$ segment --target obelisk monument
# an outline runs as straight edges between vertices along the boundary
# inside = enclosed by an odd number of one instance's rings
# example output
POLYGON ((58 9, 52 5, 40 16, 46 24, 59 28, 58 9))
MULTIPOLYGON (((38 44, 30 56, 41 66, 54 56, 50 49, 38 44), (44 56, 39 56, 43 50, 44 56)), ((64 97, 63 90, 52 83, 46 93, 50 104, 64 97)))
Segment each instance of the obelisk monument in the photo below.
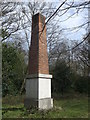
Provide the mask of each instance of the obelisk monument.
POLYGON ((26 90, 25 107, 28 108, 35 107, 39 109, 51 109, 53 106, 53 99, 51 97, 51 81, 52 75, 49 75, 49 70, 48 59, 47 48, 46 31, 45 21, 45 17, 39 13, 32 17, 32 25, 31 40, 31 44, 29 50, 29 58, 28 75, 26 81, 26 90))

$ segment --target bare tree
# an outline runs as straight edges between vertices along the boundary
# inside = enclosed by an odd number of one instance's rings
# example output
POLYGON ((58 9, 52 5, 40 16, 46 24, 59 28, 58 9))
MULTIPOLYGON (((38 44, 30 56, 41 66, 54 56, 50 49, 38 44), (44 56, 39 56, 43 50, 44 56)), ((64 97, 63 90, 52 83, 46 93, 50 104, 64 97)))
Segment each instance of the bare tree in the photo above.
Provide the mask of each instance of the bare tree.
MULTIPOLYGON (((90 22, 90 21, 86 21, 86 22, 80 25, 73 28, 66 28, 62 29, 60 24, 65 21, 66 21, 72 17, 73 15, 77 14, 79 15, 82 9, 83 12, 86 8, 87 10, 87 5, 90 4, 90 2, 89 1, 85 1, 80 3, 81 2, 76 3, 75 1, 70 2, 67 0, 66 0, 62 2, 61 1, 59 7, 58 5, 54 5, 54 3, 49 3, 49 4, 45 2, 40 3, 38 2, 19 3, 11 3, 13 2, 2 3, 4 2, 0 3, 0 4, 2 12, 2 17, 1 15, 0 19, 2 22, 2 27, 1 29, 3 33, 3 30, 5 34, 3 36, 2 41, 9 40, 15 41, 19 41, 22 45, 23 44, 27 43, 28 48, 29 48, 31 36, 31 30, 32 20, 32 16, 38 12, 46 16, 46 21, 45 25, 47 25, 47 39, 49 54, 49 59, 51 59, 50 57, 54 58, 54 56, 58 57, 54 59, 56 59, 58 60, 62 54, 63 55, 63 57, 65 53, 68 59, 69 53, 70 52, 66 52, 68 51, 72 51, 67 49, 69 48, 66 48, 66 51, 63 51, 59 48, 62 44, 62 40, 63 42, 66 38, 62 36, 64 31, 69 32, 69 33, 74 30, 76 29, 80 29, 81 28, 90 22), (74 9, 74 12, 72 13, 63 20, 59 19, 63 16, 67 15, 68 11, 74 9), (3 18, 3 22, 2 20, 3 18)), ((79 44, 72 48, 75 49, 79 45, 81 44, 79 44)), ((82 41, 81 43, 83 43, 82 41)))
MULTIPOLYGON (((68 32, 70 35, 72 30, 79 30, 83 27, 87 25, 90 21, 87 21, 83 23, 78 26, 71 28, 63 28, 62 30, 61 23, 62 23, 65 21, 66 21, 76 14, 79 15, 81 11, 87 9, 87 5, 90 4, 90 1, 86 1, 79 3, 80 2, 76 3, 75 1, 69 2, 68 0, 64 0, 63 2, 61 1, 58 6, 58 4, 42 2, 42 3, 37 2, 19 3, 8 2, 6 3, 0 3, 1 12, 0 21, 1 23, 2 21, 2 25, 0 28, 3 33, 1 34, 2 38, 2 42, 7 41, 17 41, 21 43, 19 44, 25 44, 26 43, 28 47, 29 48, 31 36, 31 30, 32 20, 32 16, 38 12, 39 12, 45 16, 46 17, 46 21, 45 25, 47 25, 47 41, 48 45, 49 57, 50 62, 54 61, 57 63, 58 60, 65 59, 68 64, 71 65, 71 60, 74 63, 78 61, 78 66, 80 62, 80 64, 82 67, 83 69, 83 63, 86 63, 87 65, 87 54, 86 56, 87 49, 86 44, 83 44, 83 47, 79 46, 84 42, 81 42, 74 46, 73 48, 69 47, 68 46, 67 41, 66 43, 65 38, 67 40, 63 34, 64 31, 68 32), (67 16, 67 14, 70 10, 74 10, 75 11, 68 16, 67 16), (62 17, 66 15, 65 19, 61 20, 61 16, 62 17), (73 53, 73 54, 70 53, 74 52, 73 53), (82 65, 81 63, 82 60, 82 65), (63 42, 64 40, 65 42, 63 42), (72 59, 73 57, 73 61, 72 59)), ((22 91, 24 83, 23 84, 21 89, 21 93, 22 91)), ((76 66, 77 68, 77 63, 76 66)), ((43 28, 44 30, 44 27, 43 28)), ((25 80, 24 81, 25 83, 25 80)))

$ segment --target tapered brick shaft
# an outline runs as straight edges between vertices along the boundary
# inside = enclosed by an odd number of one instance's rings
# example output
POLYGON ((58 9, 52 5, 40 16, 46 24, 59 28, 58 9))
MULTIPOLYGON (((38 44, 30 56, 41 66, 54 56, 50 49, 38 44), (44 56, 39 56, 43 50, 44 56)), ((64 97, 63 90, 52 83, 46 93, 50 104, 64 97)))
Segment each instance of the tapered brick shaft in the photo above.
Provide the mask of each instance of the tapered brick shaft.
POLYGON ((45 23, 45 17, 39 13, 37 14, 32 17, 32 28, 31 39, 31 43, 29 51, 29 75, 32 74, 49 74, 48 58, 47 50, 47 46, 46 33, 46 27, 44 27, 45 23), (44 29, 42 33, 42 31, 43 27, 44 29))

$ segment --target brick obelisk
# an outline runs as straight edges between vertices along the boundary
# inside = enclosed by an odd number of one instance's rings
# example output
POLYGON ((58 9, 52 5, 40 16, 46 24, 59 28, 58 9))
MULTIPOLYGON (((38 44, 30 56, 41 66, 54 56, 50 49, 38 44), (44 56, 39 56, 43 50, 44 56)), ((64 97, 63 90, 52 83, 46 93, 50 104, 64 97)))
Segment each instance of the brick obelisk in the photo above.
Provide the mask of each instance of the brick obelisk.
POLYGON ((49 75, 49 70, 48 59, 47 48, 46 31, 45 21, 45 17, 39 13, 32 17, 32 27, 31 40, 31 44, 29 50, 29 58, 28 75, 26 81, 26 91, 25 106, 26 108, 37 107, 39 109, 49 109, 53 107, 53 99, 51 97, 51 81, 52 75, 49 75), (44 27, 44 31, 43 29, 44 27))

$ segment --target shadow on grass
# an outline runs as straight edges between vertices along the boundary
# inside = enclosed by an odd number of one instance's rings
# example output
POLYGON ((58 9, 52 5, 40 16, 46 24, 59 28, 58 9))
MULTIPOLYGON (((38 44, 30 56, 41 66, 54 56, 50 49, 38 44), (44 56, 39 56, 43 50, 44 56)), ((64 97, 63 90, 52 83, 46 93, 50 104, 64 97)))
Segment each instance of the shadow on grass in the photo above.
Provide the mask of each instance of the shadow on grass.
POLYGON ((11 108, 2 108, 2 110, 7 111, 15 111, 19 110, 24 111, 24 108, 21 108, 13 107, 11 108))
POLYGON ((76 99, 87 98, 88 96, 88 94, 84 94, 76 93, 65 93, 64 95, 58 94, 53 93, 52 96, 52 98, 58 101, 60 100, 64 100, 68 99, 66 100, 72 99, 76 99))
POLYGON ((11 107, 13 108, 9 107, 7 108, 2 108, 2 113, 3 115, 7 113, 9 111, 15 112, 18 111, 22 112, 22 114, 26 115, 38 113, 40 112, 43 113, 43 111, 38 111, 38 109, 33 108, 27 109, 24 107, 11 107))
POLYGON ((12 112, 20 111, 24 112, 26 110, 23 108, 11 107, 13 108, 2 108, 2 115, 6 114, 8 111, 14 111, 12 112))
POLYGON ((5 115, 8 111, 17 112, 15 111, 20 111, 20 114, 23 116, 34 115, 34 114, 42 118, 46 117, 44 116, 46 115, 52 110, 40 110, 33 108, 28 109, 30 110, 23 108, 25 107, 21 108, 17 107, 19 108, 16 107, 13 107, 11 108, 4 108, 3 107, 2 112, 3 110, 2 115, 5 115), (22 112, 22 113, 21 114, 21 112, 22 112))

